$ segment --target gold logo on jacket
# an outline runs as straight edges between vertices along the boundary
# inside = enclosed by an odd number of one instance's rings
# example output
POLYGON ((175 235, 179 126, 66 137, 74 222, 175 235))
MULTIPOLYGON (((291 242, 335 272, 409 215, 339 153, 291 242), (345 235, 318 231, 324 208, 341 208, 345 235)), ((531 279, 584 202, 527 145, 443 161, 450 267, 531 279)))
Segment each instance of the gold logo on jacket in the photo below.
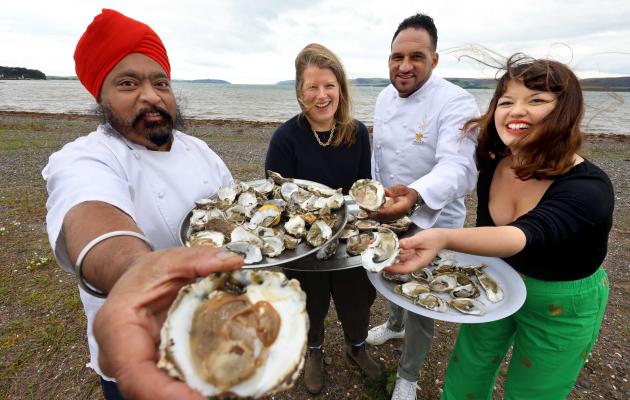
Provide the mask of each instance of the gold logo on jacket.
POLYGON ((426 129, 427 125, 426 121, 422 121, 419 125, 417 131, 415 132, 414 145, 424 143, 425 139, 427 138, 426 129))

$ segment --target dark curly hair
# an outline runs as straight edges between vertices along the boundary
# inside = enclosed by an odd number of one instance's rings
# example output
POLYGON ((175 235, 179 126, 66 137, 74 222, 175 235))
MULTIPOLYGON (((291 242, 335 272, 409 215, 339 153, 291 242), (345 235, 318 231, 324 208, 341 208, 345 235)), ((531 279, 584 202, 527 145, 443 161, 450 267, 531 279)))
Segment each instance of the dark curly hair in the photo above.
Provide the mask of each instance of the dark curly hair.
POLYGON ((418 13, 414 15, 407 18, 400 23, 396 31, 393 36, 392 41, 392 45, 393 42, 400 32, 408 28, 421 29, 425 29, 428 33, 431 39, 432 51, 436 52, 438 38, 437 29, 432 18, 424 14, 418 13))
POLYGON ((557 96, 556 106, 529 134, 517 139, 513 146, 518 149, 518 155, 514 159, 512 166, 517 176, 522 180, 551 178, 566 173, 573 165, 573 155, 580 149, 584 136, 579 126, 584 112, 583 96, 579 81, 575 75, 566 65, 552 60, 531 58, 521 53, 510 56, 504 67, 505 72, 499 79, 493 96, 489 104, 487 112, 480 117, 469 120, 464 127, 464 131, 472 132, 479 127, 479 135, 476 153, 477 166, 480 171, 489 169, 501 158, 511 152, 500 139, 494 121, 494 116, 499 98, 505 93, 509 81, 516 79, 532 90, 551 92, 557 96))

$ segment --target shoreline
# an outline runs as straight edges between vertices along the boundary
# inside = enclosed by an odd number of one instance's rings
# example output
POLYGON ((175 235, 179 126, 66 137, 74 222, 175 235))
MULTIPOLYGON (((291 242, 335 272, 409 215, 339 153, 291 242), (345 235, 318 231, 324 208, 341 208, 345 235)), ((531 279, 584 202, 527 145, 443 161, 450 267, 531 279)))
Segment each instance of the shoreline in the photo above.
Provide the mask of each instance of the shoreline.
MULTIPOLYGON (((8 400, 28 398, 97 398, 100 394, 98 377, 85 365, 89 360, 85 332, 85 319, 74 276, 62 270, 54 260, 45 229, 47 191, 41 173, 51 154, 70 142, 93 131, 100 120, 96 115, 0 111, 0 212, 0 235, 3 245, 0 249, 0 302, 3 312, 0 325, 0 388, 0 398, 8 400)), ((588 400, 598 397, 612 399, 630 398, 630 378, 626 364, 629 358, 630 320, 630 280, 627 267, 630 259, 630 188, 627 171, 630 154, 630 135, 588 135, 581 152, 608 175, 615 189, 615 212, 608 245, 608 254, 603 263, 609 277, 612 287, 599 338, 576 386, 566 400, 588 400)), ((245 181, 264 177, 264 164, 269 140, 278 123, 248 121, 188 119, 185 132, 202 140, 225 162, 235 179, 245 181)), ((353 365, 346 361, 343 331, 333 306, 325 321, 326 339, 324 343, 326 386, 319 397, 334 400, 368 398, 378 400, 390 399, 386 379, 395 380, 400 354, 400 340, 369 347, 369 353, 383 364, 388 377, 376 382, 367 382, 353 365)), ((458 324, 438 321, 435 325, 435 338, 422 369, 417 400, 439 399, 445 373, 458 330, 458 324)), ((383 296, 378 294, 370 312, 370 327, 383 323, 388 317, 389 307, 383 296)), ((301 379, 289 391, 273 395, 276 400, 311 398, 301 379)), ((476 197, 471 194, 466 199, 468 226, 475 223, 476 197)), ((504 376, 499 373, 494 398, 503 398, 504 376)))
MULTIPOLYGON (((255 128, 270 128, 278 126, 284 122, 258 121, 254 120, 228 119, 196 118, 184 117, 184 121, 187 128, 203 124, 211 124, 219 126, 233 125, 242 127, 245 126, 255 128)), ((51 113, 27 111, 18 111, 0 110, 0 116, 9 116, 29 118, 36 118, 61 120, 82 120, 82 119, 98 121, 98 116, 94 115, 75 113, 51 113)), ((593 133, 585 132, 586 138, 610 138, 630 142, 630 131, 626 133, 617 133, 613 132, 607 133, 593 133)), ((370 132, 372 131, 372 125, 365 124, 370 132)))

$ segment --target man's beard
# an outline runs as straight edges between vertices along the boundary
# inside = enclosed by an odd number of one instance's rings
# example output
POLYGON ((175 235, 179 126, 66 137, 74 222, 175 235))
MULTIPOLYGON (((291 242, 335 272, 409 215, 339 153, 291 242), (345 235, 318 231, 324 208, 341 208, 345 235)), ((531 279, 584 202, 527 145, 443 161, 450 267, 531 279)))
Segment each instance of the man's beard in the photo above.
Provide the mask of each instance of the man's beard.
POLYGON ((137 132, 140 136, 145 137, 155 146, 160 147, 168 143, 172 140, 173 128, 179 129, 183 129, 184 123, 179 107, 177 105, 175 120, 172 117, 166 110, 160 107, 156 106, 144 108, 138 111, 133 117, 131 121, 122 119, 114 114, 109 104, 101 103, 98 113, 102 122, 110 124, 112 128, 121 133, 131 128, 137 132), (144 116, 149 113, 159 113, 163 121, 155 122, 150 122, 144 121, 144 116))

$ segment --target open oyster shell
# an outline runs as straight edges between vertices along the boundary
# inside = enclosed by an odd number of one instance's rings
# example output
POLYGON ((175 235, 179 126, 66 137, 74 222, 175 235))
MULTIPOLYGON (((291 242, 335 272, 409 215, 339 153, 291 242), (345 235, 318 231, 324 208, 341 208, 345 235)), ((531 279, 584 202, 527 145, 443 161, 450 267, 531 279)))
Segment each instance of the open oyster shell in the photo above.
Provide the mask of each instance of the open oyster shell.
POLYGON ((376 211, 382 206, 385 201, 385 194, 383 185, 379 182, 371 179, 361 179, 354 183, 349 192, 350 195, 355 201, 360 208, 371 211, 376 211))
POLYGON ((290 388, 298 376, 303 365, 308 321, 306 310, 306 297, 297 280, 287 280, 283 273, 267 271, 239 270, 231 273, 213 274, 198 282, 182 288, 169 310, 166 321, 161 330, 160 357, 158 366, 164 369, 172 376, 182 380, 205 396, 232 396, 257 398, 290 388))

